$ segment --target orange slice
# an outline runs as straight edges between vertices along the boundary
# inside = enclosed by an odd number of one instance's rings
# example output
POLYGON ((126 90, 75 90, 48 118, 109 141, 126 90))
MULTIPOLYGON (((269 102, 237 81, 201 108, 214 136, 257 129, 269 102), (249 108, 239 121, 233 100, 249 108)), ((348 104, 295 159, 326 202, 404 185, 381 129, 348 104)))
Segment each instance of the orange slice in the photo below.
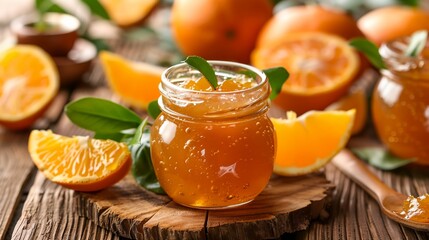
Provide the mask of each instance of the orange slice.
POLYGON ((75 136, 71 138, 55 134, 49 130, 45 131, 33 130, 30 135, 28 146, 29 152, 33 161, 37 167, 48 179, 65 187, 79 191, 95 191, 103 189, 114 184, 123 178, 129 171, 131 164, 130 152, 125 144, 116 142, 111 140, 99 140, 81 136, 75 136))
POLYGON ((344 147, 350 137, 355 113, 354 109, 347 111, 310 111, 298 118, 294 112, 287 112, 287 119, 281 119, 271 118, 276 132, 277 140, 277 149, 274 166, 274 172, 277 174, 287 176, 301 175, 313 172, 325 166, 331 159, 337 153, 344 147))
POLYGON ((51 57, 40 48, 33 46, 18 45, 0 53, 0 124, 10 129, 23 129, 32 125, 35 120, 43 114, 49 104, 56 95, 59 88, 59 79, 56 67, 51 57))
POLYGON ((266 46, 262 46, 254 50, 252 54, 252 64, 261 69, 279 66, 283 66, 290 72, 290 76, 288 80, 283 86, 282 90, 275 102, 286 110, 291 110, 301 114, 309 110, 322 110, 331 103, 345 95, 359 69, 359 57, 356 52, 352 49, 344 39, 333 35, 317 32, 306 32, 304 33, 296 33, 287 35, 283 40, 276 45, 266 46))
POLYGON ((111 20, 119 26, 124 27, 132 26, 141 22, 146 18, 159 2, 159 0, 100 0, 100 2, 106 10, 110 16, 111 20))
POLYGON ((347 110, 356 109, 356 114, 352 130, 352 134, 356 134, 360 132, 365 126, 367 118, 368 112, 368 104, 364 89, 360 89, 349 93, 349 94, 341 98, 327 107, 326 110, 347 110))
POLYGON ((164 68, 141 62, 135 62, 127 60, 120 56, 109 52, 101 52, 100 57, 101 63, 106 75, 107 80, 110 87, 115 94, 121 97, 124 102, 134 107, 145 109, 150 102, 157 99, 160 95, 158 88, 158 86, 161 81, 161 75, 164 70, 164 68))

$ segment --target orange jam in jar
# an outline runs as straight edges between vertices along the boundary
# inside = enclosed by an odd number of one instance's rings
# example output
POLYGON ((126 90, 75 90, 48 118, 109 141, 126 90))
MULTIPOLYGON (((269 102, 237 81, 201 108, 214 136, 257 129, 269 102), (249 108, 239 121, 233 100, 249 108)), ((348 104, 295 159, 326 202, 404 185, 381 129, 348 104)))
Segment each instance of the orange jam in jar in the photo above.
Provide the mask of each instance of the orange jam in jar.
POLYGON ((159 102, 162 112, 155 121, 151 130, 151 155, 156 175, 161 185, 168 195, 177 203, 190 207, 208 209, 220 209, 242 205, 253 200, 265 187, 272 173, 275 153, 275 138, 273 126, 266 114, 269 106, 270 87, 267 78, 264 73, 250 66, 237 63, 218 61, 210 61, 215 71, 219 84, 218 88, 214 91, 198 71, 192 69, 186 64, 179 64, 169 68, 163 73, 160 87, 161 95, 159 102))
POLYGON ((414 158, 418 164, 429 165, 429 55, 429 43, 427 43, 423 51, 419 57, 408 57, 403 54, 407 46, 410 38, 403 38, 381 45, 380 52, 387 66, 387 70, 382 70, 380 79, 375 88, 373 93, 372 108, 373 119, 376 130, 380 139, 391 152, 400 157, 405 158, 414 158))

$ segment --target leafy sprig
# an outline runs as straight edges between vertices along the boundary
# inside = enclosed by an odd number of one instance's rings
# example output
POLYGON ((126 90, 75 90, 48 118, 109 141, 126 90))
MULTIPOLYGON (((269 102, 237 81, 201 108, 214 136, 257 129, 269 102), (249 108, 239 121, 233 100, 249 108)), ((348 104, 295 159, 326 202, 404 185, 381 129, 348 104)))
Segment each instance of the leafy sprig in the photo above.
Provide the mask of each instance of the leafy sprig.
MULTIPOLYGON (((70 120, 76 125, 87 130, 94 132, 94 138, 103 139, 111 139, 120 142, 126 143, 131 153, 132 161, 132 172, 135 179, 140 185, 150 191, 163 194, 164 192, 159 183, 155 175, 151 159, 150 152, 149 126, 147 118, 143 120, 134 112, 118 104, 104 99, 94 98, 82 98, 66 105, 65 109, 65 113, 70 120)), ((149 115, 157 117, 158 111, 154 112, 148 108, 149 115)), ((156 106, 151 108, 155 110, 156 106)))

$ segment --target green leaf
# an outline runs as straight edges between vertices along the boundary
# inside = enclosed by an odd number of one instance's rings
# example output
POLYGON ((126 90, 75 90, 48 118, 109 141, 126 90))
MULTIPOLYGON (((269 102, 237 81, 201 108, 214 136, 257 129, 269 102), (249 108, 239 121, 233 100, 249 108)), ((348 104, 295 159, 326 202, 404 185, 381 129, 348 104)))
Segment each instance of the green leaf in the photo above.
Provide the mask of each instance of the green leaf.
POLYGON ((402 5, 404 5, 414 7, 418 7, 420 4, 421 0, 398 0, 398 2, 402 5))
POLYGON ((200 57, 196 56, 189 56, 183 61, 185 62, 190 66, 195 69, 199 71, 209 82, 213 88, 214 89, 216 89, 218 85, 218 81, 215 72, 210 64, 204 59, 200 57))
POLYGON ((349 45, 350 45, 355 48, 359 51, 363 53, 371 63, 374 66, 379 69, 385 69, 386 67, 384 62, 380 54, 379 53, 378 48, 375 44, 368 40, 364 38, 354 38, 349 41, 349 45))
POLYGON ((275 68, 271 68, 263 70, 263 71, 267 76, 272 90, 270 95, 270 99, 272 100, 276 98, 277 96, 281 91, 283 85, 286 81, 288 79, 289 75, 288 71, 285 68, 281 67, 277 67, 275 68))
POLYGON ((149 103, 147 111, 149 116, 150 116, 154 119, 156 119, 161 112, 161 110, 158 104, 158 100, 155 100, 149 103))
POLYGON ((110 19, 109 15, 105 9, 100 3, 98 0, 81 0, 81 2, 85 4, 90 9, 91 13, 92 13, 104 19, 108 20, 110 19))
POLYGON ((56 4, 51 0, 36 0, 35 3, 35 7, 37 11, 40 15, 42 15, 49 12, 66 13, 68 12, 60 6, 61 5, 56 4))
POLYGON ((138 184, 146 189, 155 193, 161 194, 165 194, 164 190, 162 189, 156 176, 154 170, 151 159, 150 150, 150 133, 146 127, 147 123, 147 118, 139 126, 129 147, 131 153, 132 161, 132 166, 131 170, 133 175, 135 179, 138 184))
POLYGON ((419 56, 421 52, 424 48, 426 44, 428 32, 426 30, 422 30, 420 31, 414 32, 412 36, 411 37, 410 42, 405 52, 405 54, 406 56, 415 57, 419 56))
POLYGON ((354 148, 350 150, 361 159, 367 161, 371 165, 383 170, 392 170, 406 165, 416 160, 412 159, 403 159, 395 156, 382 147, 364 147, 360 148, 354 148))
POLYGON ((82 98, 66 105, 65 112, 69 119, 76 125, 82 128, 99 133, 116 133, 128 129, 137 128, 141 122, 140 118, 137 114, 122 106, 111 101, 97 98, 82 98))
POLYGON ((96 132, 94 136, 94 138, 99 139, 108 139, 113 140, 119 142, 123 139, 124 135, 124 134, 119 132, 113 133, 104 133, 96 132))

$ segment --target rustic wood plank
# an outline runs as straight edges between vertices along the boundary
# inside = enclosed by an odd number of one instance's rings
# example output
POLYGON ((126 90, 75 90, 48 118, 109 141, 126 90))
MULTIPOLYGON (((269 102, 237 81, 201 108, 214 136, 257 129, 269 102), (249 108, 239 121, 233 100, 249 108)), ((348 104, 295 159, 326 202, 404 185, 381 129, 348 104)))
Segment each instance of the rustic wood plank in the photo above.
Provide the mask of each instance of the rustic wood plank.
POLYGON ((23 210, 22 216, 18 221, 13 232, 12 239, 100 239, 111 240, 120 238, 112 233, 101 228, 83 218, 78 216, 74 211, 73 200, 74 191, 66 189, 49 181, 39 172, 36 177, 34 184, 31 189, 23 210))
POLYGON ((324 210, 329 202, 328 196, 333 185, 326 180, 323 173, 296 177, 273 177, 264 192, 251 203, 234 209, 211 211, 197 210, 183 207, 164 197, 147 192, 136 185, 133 178, 129 176, 114 186, 103 191, 95 193, 75 193, 78 199, 77 212, 90 219, 99 225, 112 231, 121 236, 138 239, 256 239, 277 238, 286 232, 293 232, 307 228, 311 220, 319 217, 321 212, 325 214, 324 210))
POLYGON ((298 177, 284 177, 274 176, 270 181, 267 187, 254 201, 247 205, 234 209, 222 211, 209 211, 207 227, 208 235, 209 239, 267 239, 278 238, 283 234, 297 231, 305 229, 309 226, 311 220, 319 217, 321 213, 325 214, 326 205, 330 203, 328 197, 333 185, 326 180, 323 173, 319 173, 298 177))
POLYGON ((31 172, 34 167, 32 162, 29 158, 27 147, 28 132, 8 132, 4 129, 0 129, 0 188, 2 192, 0 195, 0 239, 4 239, 9 226, 13 218, 17 206, 20 200, 22 190, 31 172))

